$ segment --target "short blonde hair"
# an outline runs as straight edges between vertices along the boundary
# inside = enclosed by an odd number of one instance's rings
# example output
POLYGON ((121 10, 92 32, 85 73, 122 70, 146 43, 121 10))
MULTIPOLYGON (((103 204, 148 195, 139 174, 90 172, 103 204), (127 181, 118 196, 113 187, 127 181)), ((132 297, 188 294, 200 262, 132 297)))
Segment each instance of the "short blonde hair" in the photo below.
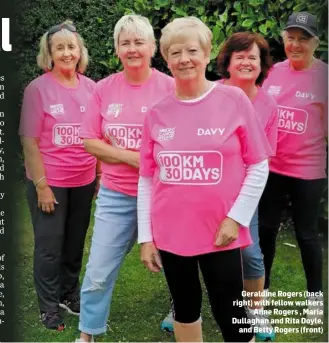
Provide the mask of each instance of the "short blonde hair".
POLYGON ((147 18, 140 15, 134 14, 129 14, 131 15, 126 15, 120 18, 116 25, 115 24, 113 39, 114 37, 114 44, 116 52, 118 51, 118 45, 120 33, 123 31, 130 33, 135 33, 146 39, 154 44, 154 50, 153 55, 155 54, 156 48, 155 40, 154 31, 152 26, 147 18))
POLYGON ((212 47, 212 38, 213 36, 211 30, 199 19, 195 17, 191 16, 189 17, 177 18, 165 26, 162 30, 162 35, 160 41, 160 50, 163 57, 167 62, 168 56, 168 51, 173 40, 181 37, 187 38, 191 35, 191 30, 195 32, 199 39, 200 44, 206 54, 206 55, 210 55, 212 47))
MULTIPOLYGON (((37 57, 37 63, 40 68, 46 71, 50 71, 53 67, 51 53, 51 39, 53 35, 49 36, 48 30, 42 37, 40 41, 39 48, 39 53, 37 57)), ((77 72, 84 73, 87 67, 89 59, 88 52, 87 48, 85 47, 84 42, 81 36, 76 32, 72 32, 63 27, 62 30, 53 34, 62 34, 66 36, 70 36, 74 35, 77 39, 77 42, 80 49, 80 59, 77 65, 77 72)), ((60 24, 61 25, 69 24, 73 26, 73 21, 67 20, 60 24)))

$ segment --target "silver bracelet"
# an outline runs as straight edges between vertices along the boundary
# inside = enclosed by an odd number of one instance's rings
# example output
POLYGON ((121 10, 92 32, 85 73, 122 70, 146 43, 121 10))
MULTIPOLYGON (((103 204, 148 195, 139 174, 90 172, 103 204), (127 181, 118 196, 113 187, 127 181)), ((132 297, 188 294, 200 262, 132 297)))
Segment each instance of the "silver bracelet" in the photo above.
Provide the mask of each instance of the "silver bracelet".
POLYGON ((39 180, 38 179, 35 183, 34 181, 35 188, 42 180, 46 179, 46 176, 41 177, 39 180))

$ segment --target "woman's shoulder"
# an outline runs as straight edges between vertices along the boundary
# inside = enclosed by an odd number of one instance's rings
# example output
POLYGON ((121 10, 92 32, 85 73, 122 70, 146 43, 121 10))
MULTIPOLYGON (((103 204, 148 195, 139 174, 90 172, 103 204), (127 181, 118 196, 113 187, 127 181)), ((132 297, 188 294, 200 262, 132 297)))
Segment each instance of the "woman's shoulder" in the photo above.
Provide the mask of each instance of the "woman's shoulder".
POLYGON ((174 79, 172 77, 165 73, 155 68, 152 68, 153 71, 155 76, 162 79, 169 80, 173 82, 174 82, 174 79))
POLYGON ((50 85, 54 83, 54 82, 53 78, 49 75, 49 72, 46 72, 32 80, 33 81, 29 82, 25 88, 25 93, 28 92, 32 92, 41 91, 45 89, 50 89, 48 88, 52 86, 50 85))
POLYGON ((84 80, 82 81, 88 84, 91 84, 96 85, 96 82, 89 77, 85 76, 87 75, 82 74, 78 74, 80 79, 80 80, 84 80))
POLYGON ((313 69, 324 73, 327 74, 328 70, 328 64, 323 61, 319 59, 315 59, 315 63, 313 65, 313 69))
POLYGON ((96 89, 100 90, 111 86, 114 84, 118 84, 118 82, 122 81, 123 77, 122 72, 119 72, 108 75, 107 77, 106 77, 96 82, 96 89))
POLYGON ((257 95, 256 102, 257 100, 262 103, 268 107, 273 109, 276 108, 277 108, 277 103, 274 97, 266 92, 261 86, 258 90, 259 94, 257 95))
POLYGON ((286 60, 275 63, 270 71, 273 70, 285 69, 289 68, 289 61, 288 59, 284 59, 286 60))
POLYGON ((96 82, 94 81, 90 78, 84 75, 80 74, 79 73, 80 84, 82 81, 85 87, 86 88, 90 91, 92 92, 94 89, 96 85, 96 82))
POLYGON ((246 96, 243 90, 237 86, 227 85, 224 84, 224 81, 220 80, 219 81, 215 81, 216 85, 215 83, 214 91, 218 93, 222 93, 226 96, 230 97, 233 99, 241 98, 241 96, 246 96))

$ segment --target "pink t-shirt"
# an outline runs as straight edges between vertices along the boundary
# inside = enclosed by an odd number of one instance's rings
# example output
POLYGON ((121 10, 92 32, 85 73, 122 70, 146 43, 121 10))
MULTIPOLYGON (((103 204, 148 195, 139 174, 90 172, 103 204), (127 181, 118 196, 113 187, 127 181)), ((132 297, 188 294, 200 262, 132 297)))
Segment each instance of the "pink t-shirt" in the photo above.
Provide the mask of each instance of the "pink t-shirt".
MULTIPOLYGON (((278 126, 277 105, 273 97, 267 94, 262 88, 258 88, 257 96, 252 100, 252 103, 260 121, 260 123, 264 130, 267 137, 272 150, 272 157, 276 152, 277 140, 278 126)), ((217 82, 224 84, 224 79, 222 79, 217 82)))
POLYGON ((278 139, 276 156, 271 158, 270 165, 270 170, 276 173, 303 179, 317 179, 326 177, 325 171, 326 163, 326 149, 325 134, 327 122, 328 102, 328 92, 327 81, 328 69, 327 64, 319 60, 315 61, 310 69, 301 71, 295 71, 290 68, 288 59, 283 62, 277 63, 273 68, 269 76, 263 85, 263 89, 269 94, 275 97, 278 107, 278 139))
MULTIPOLYGON (((87 104, 95 86, 95 82, 85 76, 78 74, 79 84, 77 88, 68 88, 59 83, 53 76, 50 71, 32 81, 25 89, 22 110, 19 132, 20 136, 39 138, 39 147, 44 164, 47 180, 49 185, 59 187, 77 187, 85 185, 91 182, 95 179, 96 169, 96 159, 84 150, 83 142, 79 137, 79 132, 87 104)), ((31 176, 26 167, 27 178, 31 179, 31 176)))
MULTIPOLYGON (((174 82, 172 78, 152 68, 152 76, 143 84, 138 86, 129 84, 126 78, 122 72, 111 75, 97 83, 95 91, 88 106, 87 113, 84 120, 80 134, 80 138, 101 139, 115 147, 139 152, 141 143, 143 121, 148 108, 172 91, 174 87, 174 82)), ((138 175, 138 169, 132 167, 126 164, 112 164, 102 163, 102 177, 101 182, 108 188, 126 194, 133 196, 137 196, 138 175)))
POLYGON ((216 84, 215 88, 203 98, 194 102, 184 102, 177 100, 173 93, 155 105, 147 115, 144 123, 141 155, 140 176, 153 177, 151 214, 152 230, 155 244, 160 249, 184 256, 190 256, 248 246, 252 242, 248 228, 241 227, 238 239, 225 248, 219 248, 214 245, 216 231, 230 210, 239 194, 246 175, 245 165, 255 164, 267 159, 271 149, 260 125, 250 101, 240 88, 216 84))

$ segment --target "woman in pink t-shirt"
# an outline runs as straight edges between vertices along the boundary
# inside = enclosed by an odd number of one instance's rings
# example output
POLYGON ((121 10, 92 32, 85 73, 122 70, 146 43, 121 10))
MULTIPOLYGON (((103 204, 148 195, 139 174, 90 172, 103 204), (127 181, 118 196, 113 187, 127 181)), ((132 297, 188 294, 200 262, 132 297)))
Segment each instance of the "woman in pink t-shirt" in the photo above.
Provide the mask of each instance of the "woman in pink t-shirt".
POLYGON ((102 174, 101 185, 96 204, 91 250, 81 291, 81 309, 79 327, 81 334, 78 341, 83 342, 91 341, 93 335, 101 334, 106 332, 113 290, 120 268, 126 255, 132 248, 137 237, 137 193, 139 162, 139 153, 142 135, 142 126, 146 112, 157 101, 173 90, 174 82, 172 78, 150 67, 156 47, 153 29, 147 18, 137 15, 128 15, 122 17, 117 23, 114 29, 114 42, 117 54, 123 65, 123 71, 109 76, 97 83, 95 90, 89 104, 80 134, 83 139, 87 151, 102 161, 102 174))
POLYGON ((312 302, 309 308, 308 316, 323 316, 322 277, 322 251, 318 228, 318 217, 320 200, 324 190, 326 174, 326 144, 328 105, 328 89, 327 85, 328 69, 327 64, 314 57, 314 53, 319 43, 316 17, 306 12, 292 14, 289 18, 282 35, 287 59, 275 65, 263 85, 263 89, 269 94, 275 97, 278 107, 278 139, 276 156, 272 157, 270 161, 270 175, 259 206, 259 222, 260 245, 264 255, 265 273, 265 288, 270 287, 270 273, 275 254, 276 239, 280 224, 282 212, 291 204, 291 211, 297 240, 301 251, 301 255, 307 282, 308 297, 312 302))
POLYGON ((208 27, 195 17, 175 19, 163 29, 160 44, 161 52, 175 80, 175 90, 153 106, 146 116, 143 129, 140 163, 140 175, 138 195, 138 240, 141 244, 141 259, 150 271, 157 272, 163 267, 174 305, 174 327, 176 342, 203 341, 200 315, 202 294, 198 270, 200 266, 207 289, 214 317, 220 328, 225 341, 236 342, 255 340, 244 306, 238 306, 238 301, 242 301, 243 281, 240 249, 252 244, 248 227, 256 208, 267 179, 270 149, 266 137, 251 103, 242 90, 206 80, 205 73, 210 57, 212 34, 208 27))
MULTIPOLYGON (((246 32, 232 34, 224 44, 218 57, 218 66, 220 74, 224 78, 218 82, 227 85, 236 86, 242 89, 251 101, 255 109, 261 124, 272 148, 272 155, 275 155, 277 140, 277 131, 278 127, 277 112, 277 106, 272 96, 269 95, 260 87, 267 75, 269 70, 272 66, 268 44, 262 35, 256 33, 246 32)), ((269 339, 273 340, 275 336, 274 331, 269 321, 264 318, 263 306, 259 303, 263 298, 261 295, 264 289, 264 269, 263 258, 259 244, 258 223, 258 211, 257 209, 250 224, 250 232, 254 243, 241 251, 243 260, 244 290, 250 294, 250 301, 247 308, 248 317, 254 319, 255 334, 257 338, 262 340, 269 339)))
POLYGON ((62 24, 51 27, 41 39, 37 65, 47 72, 32 81, 25 89, 19 133, 22 141, 28 181, 27 194, 34 231, 34 280, 43 324, 49 329, 61 331, 65 326, 59 311, 59 306, 78 316, 80 311, 80 292, 79 277, 82 261, 85 237, 89 224, 92 200, 95 189, 96 167, 96 159, 85 151, 79 132, 82 120, 88 100, 91 96, 95 83, 83 75, 88 63, 88 53, 80 36, 71 22, 67 21, 62 24))

